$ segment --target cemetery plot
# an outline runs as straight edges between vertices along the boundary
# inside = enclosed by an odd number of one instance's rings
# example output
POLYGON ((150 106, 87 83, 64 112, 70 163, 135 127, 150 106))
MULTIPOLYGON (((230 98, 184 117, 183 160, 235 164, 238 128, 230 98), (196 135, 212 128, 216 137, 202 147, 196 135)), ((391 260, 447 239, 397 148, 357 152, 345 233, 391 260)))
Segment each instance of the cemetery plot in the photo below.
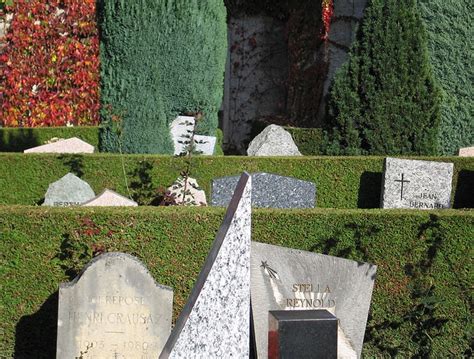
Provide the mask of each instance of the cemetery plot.
POLYGON ((425 209, 439 209, 450 208, 453 171, 454 164, 449 163, 391 158, 386 158, 384 164, 384 174, 382 187, 381 204, 381 208, 400 208, 425 209))
POLYGON ((73 282, 61 284, 59 291, 57 350, 57 358, 139 358, 143 359, 157 358, 171 330, 172 304, 173 293, 171 288, 157 284, 140 261, 129 255, 122 253, 107 253, 95 258, 73 282))
POLYGON ((361 353, 365 329, 376 272, 376 266, 335 257, 259 243, 252 241, 251 274, 252 285, 251 290, 253 319, 258 357, 266 358, 268 354, 268 311, 273 310, 309 310, 324 309, 335 315, 339 321, 338 334, 338 353, 344 353, 345 357, 352 358, 360 357, 361 353))

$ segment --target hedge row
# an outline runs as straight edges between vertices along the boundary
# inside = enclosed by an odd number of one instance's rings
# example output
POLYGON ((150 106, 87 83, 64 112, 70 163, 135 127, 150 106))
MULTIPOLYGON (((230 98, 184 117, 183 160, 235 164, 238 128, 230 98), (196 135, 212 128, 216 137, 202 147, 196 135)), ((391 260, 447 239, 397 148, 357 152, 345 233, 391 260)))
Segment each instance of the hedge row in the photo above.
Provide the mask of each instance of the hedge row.
MULTIPOLYGON (((472 327, 470 304, 473 271, 472 262, 465 258, 473 251, 474 211, 447 210, 442 212, 383 210, 261 210, 253 212, 253 240, 373 263, 378 266, 377 276, 365 338, 364 357, 470 357, 470 331, 472 327)), ((221 208, 146 207, 131 209, 53 209, 22 207, 2 207, 0 211, 0 250, 2 262, 0 300, 0 330, 3 334, 0 357, 31 358, 54 358, 57 318, 57 290, 60 282, 71 280, 95 253, 103 251, 122 251, 136 256, 144 262, 157 281, 174 288, 174 320, 182 308, 204 261, 224 214, 221 208)))
MULTIPOLYGON (((142 204, 149 204, 157 194, 157 188, 170 186, 185 167, 185 159, 177 157, 153 155, 119 155, 105 154, 71 155, 0 153, 0 205, 34 205, 40 203, 49 185, 69 172, 77 174, 90 184, 97 194, 107 187, 127 196, 127 184, 130 190, 130 194, 142 204)), ((220 177, 239 174, 244 171, 251 172, 267 172, 315 182, 317 187, 317 207, 330 208, 379 208, 383 163, 384 157, 275 157, 200 156, 193 159, 191 173, 210 198, 211 179, 220 177)), ((462 157, 431 158, 427 157, 416 157, 420 159, 450 162, 454 163, 453 194, 453 208, 474 208, 474 158, 462 157)))
MULTIPOLYGON (((100 143, 99 132, 100 128, 97 126, 83 126, 79 127, 51 127, 29 128, 0 128, 0 152, 22 152, 26 149, 45 144, 45 142, 55 137, 67 139, 67 138, 76 137, 81 139, 94 146, 97 152, 100 143)), ((222 132, 219 128, 216 133, 217 138, 215 151, 215 155, 223 155, 222 148, 222 144, 223 136, 222 132)))
POLYGON ((0 128, 0 152, 22 152, 26 149, 45 144, 45 142, 55 137, 58 138, 65 138, 77 137, 92 145, 98 150, 99 144, 99 127, 95 126, 83 126, 79 127, 54 127, 20 128, 0 128))

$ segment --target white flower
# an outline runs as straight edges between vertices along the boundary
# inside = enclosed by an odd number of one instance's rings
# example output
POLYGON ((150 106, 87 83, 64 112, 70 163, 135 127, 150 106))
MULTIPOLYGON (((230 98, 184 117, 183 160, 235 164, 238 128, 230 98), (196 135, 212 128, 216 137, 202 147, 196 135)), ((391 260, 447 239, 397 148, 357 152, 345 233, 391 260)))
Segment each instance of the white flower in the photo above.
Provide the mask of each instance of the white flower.
POLYGON ((32 94, 35 95, 37 94, 39 86, 35 84, 35 85, 32 86, 32 94))

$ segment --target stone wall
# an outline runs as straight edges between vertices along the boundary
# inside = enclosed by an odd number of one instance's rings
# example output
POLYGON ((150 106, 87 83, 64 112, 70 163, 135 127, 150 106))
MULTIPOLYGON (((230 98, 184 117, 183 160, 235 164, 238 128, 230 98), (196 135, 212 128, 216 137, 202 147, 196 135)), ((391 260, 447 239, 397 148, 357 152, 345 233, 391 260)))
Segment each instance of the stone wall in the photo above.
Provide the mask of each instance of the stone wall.
MULTIPOLYGON (((347 58, 349 49, 355 37, 357 25, 363 14, 367 0, 334 0, 334 14, 331 24, 328 40, 313 51, 313 62, 301 67, 302 75, 298 77, 302 79, 308 76, 321 76, 322 88, 314 91, 317 105, 306 100, 312 92, 302 91, 300 96, 307 96, 302 99, 295 98, 295 93, 288 93, 289 75, 293 78, 295 74, 290 72, 289 66, 293 66, 288 48, 289 44, 288 35, 290 30, 286 20, 261 15, 243 16, 230 16, 228 22, 228 32, 229 48, 225 79, 224 98, 221 111, 220 126, 224 133, 223 148, 228 153, 244 154, 251 137, 252 124, 258 119, 271 117, 273 121, 308 127, 319 127, 324 124, 325 112, 325 100, 334 74, 347 58), (303 116, 308 117, 308 112, 314 112, 313 118, 290 118, 303 116), (308 101, 306 110, 302 101, 308 101)), ((299 80, 304 87, 308 81, 299 80)), ((315 32, 315 38, 321 35, 315 32)))

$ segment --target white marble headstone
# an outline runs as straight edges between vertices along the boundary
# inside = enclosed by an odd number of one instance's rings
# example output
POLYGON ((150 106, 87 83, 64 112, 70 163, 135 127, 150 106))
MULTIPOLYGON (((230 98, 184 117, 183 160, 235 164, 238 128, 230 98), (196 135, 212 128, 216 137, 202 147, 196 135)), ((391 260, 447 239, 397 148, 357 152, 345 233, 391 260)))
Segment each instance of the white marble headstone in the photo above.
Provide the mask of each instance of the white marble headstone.
POLYGON ((72 138, 59 140, 55 142, 39 146, 24 150, 24 153, 94 153, 94 147, 88 143, 78 138, 74 137, 72 138))
MULTIPOLYGON (((178 116, 170 125, 170 131, 174 146, 174 155, 179 155, 187 151, 187 142, 194 128, 195 120, 193 116, 178 116)), ((195 145, 195 151, 197 151, 204 155, 213 155, 216 143, 216 137, 212 136, 194 135, 195 145)))
POLYGON ((95 206, 138 206, 137 202, 136 202, 113 191, 106 188, 103 192, 94 198, 82 204, 82 206, 86 206, 90 207, 95 206))
POLYGON ((336 257, 255 242, 252 242, 251 271, 251 289, 253 318, 258 358, 267 358, 268 342, 268 311, 273 310, 305 310, 327 309, 339 319, 338 342, 338 353, 344 353, 343 358, 353 358, 360 357, 361 353, 366 323, 369 311, 376 270, 376 266, 366 263, 361 263, 336 257))
POLYGON ((171 327, 173 292, 171 288, 157 284, 142 263, 136 258, 124 253, 106 253, 95 258, 86 266, 82 273, 71 282, 61 284, 59 292, 57 347, 57 358, 157 358, 169 335, 171 327))
POLYGON ((241 177, 222 224, 199 276, 189 298, 163 351, 159 358, 248 358, 249 354, 250 316, 250 252, 251 220, 251 180, 249 175, 244 173, 241 177))

